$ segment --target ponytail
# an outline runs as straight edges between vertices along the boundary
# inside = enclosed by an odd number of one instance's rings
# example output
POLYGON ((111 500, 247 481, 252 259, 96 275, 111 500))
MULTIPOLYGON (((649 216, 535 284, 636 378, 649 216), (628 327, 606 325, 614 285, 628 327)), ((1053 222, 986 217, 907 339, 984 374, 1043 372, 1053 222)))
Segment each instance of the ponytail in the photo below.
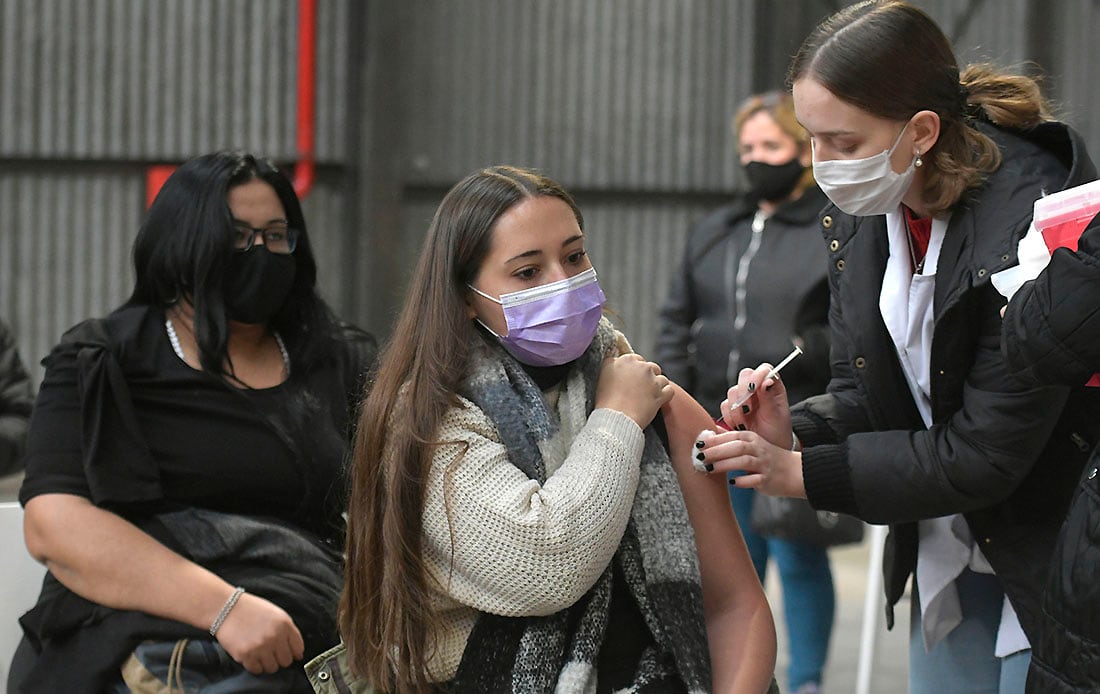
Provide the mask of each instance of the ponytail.
POLYGON ((1005 73, 990 64, 974 64, 965 68, 960 76, 961 119, 941 113, 941 135, 930 153, 930 165, 926 174, 924 201, 928 211, 934 214, 952 208, 967 191, 980 185, 984 178, 999 168, 1002 158, 997 145, 973 125, 975 121, 983 120, 1004 129, 1027 130, 1051 119, 1050 109, 1035 80, 1029 77, 1005 73))
POLYGON ((983 117, 999 127, 1017 130, 1027 130, 1052 119, 1049 105, 1041 93, 1038 83, 1030 77, 999 72, 993 65, 983 63, 971 65, 965 68, 959 78, 965 98, 968 115, 983 117))

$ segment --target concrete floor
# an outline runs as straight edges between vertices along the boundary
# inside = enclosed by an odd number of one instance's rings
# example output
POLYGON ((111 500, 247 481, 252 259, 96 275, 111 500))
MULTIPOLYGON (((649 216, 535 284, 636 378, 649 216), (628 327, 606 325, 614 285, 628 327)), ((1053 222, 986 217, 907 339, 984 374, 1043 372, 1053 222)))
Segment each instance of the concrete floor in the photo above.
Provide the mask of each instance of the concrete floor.
MULTIPOLYGON (((834 628, 823 683, 824 694, 855 694, 860 654, 860 644, 872 533, 867 531, 863 544, 831 549, 830 556, 837 596, 834 628)), ((895 608, 895 627, 887 632, 884 621, 881 598, 877 604, 876 623, 869 693, 874 694, 903 694, 907 691, 909 603, 907 595, 895 608)), ((777 571, 770 566, 765 588, 775 616, 779 643, 776 673, 782 691, 787 693, 785 670, 788 663, 786 637, 783 625, 781 592, 777 571)), ((882 572, 877 565, 874 571, 882 572)))

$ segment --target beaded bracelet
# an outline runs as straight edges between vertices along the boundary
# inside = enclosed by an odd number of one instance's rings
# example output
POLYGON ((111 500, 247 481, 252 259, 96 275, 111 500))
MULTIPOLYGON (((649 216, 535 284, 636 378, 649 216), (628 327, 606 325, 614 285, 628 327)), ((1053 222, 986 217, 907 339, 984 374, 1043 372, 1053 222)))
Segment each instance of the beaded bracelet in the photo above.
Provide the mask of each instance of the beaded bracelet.
POLYGON ((246 589, 238 585, 232 594, 223 606, 209 629, 210 636, 215 636, 230 612, 246 589))

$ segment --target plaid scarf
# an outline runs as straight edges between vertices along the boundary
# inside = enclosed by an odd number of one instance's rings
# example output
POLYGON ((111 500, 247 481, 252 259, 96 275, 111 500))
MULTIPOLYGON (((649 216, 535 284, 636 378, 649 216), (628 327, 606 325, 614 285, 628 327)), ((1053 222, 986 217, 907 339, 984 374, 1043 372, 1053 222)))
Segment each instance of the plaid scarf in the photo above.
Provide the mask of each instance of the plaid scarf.
MULTIPOLYGON (((678 676, 690 692, 708 692, 711 687, 711 672, 694 535, 668 454, 652 426, 647 428, 640 468, 640 479, 627 528, 614 558, 656 644, 645 650, 636 666, 633 685, 624 691, 640 692, 647 684, 678 676)), ((596 664, 607 626, 614 568, 610 564, 595 584, 577 603, 553 615, 516 618, 480 613, 470 636, 454 680, 444 688, 453 692, 579 693, 596 691, 596 664)), ((556 413, 549 409, 541 391, 521 365, 498 346, 475 335, 471 344, 471 369, 459 392, 480 407, 496 426, 513 463, 533 480, 547 481, 544 454, 564 456, 572 440, 564 442, 565 451, 552 451, 550 441, 566 419, 575 433, 594 407, 595 390, 604 357, 618 355, 618 334, 605 319, 601 321, 595 340, 566 378, 556 413)))

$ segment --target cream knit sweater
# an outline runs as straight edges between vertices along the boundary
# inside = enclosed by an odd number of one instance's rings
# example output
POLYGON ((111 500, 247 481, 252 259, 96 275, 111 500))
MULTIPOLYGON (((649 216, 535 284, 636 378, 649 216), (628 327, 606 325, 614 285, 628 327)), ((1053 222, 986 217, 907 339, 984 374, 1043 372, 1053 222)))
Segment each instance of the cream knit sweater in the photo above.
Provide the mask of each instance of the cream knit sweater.
POLYGON ((444 442, 434 457, 427 486, 423 523, 425 559, 430 578, 436 583, 431 606, 442 624, 428 665, 433 681, 453 679, 479 611, 508 616, 548 615, 570 606, 585 594, 609 564, 626 529, 638 482, 644 434, 634 421, 616 410, 596 409, 584 421, 570 421, 568 401, 585 396, 580 378, 570 378, 567 384, 546 395, 561 420, 559 432, 541 448, 548 477, 545 485, 530 479, 511 463, 493 422, 475 405, 463 399, 464 407, 451 409, 441 424, 438 440, 444 442))

